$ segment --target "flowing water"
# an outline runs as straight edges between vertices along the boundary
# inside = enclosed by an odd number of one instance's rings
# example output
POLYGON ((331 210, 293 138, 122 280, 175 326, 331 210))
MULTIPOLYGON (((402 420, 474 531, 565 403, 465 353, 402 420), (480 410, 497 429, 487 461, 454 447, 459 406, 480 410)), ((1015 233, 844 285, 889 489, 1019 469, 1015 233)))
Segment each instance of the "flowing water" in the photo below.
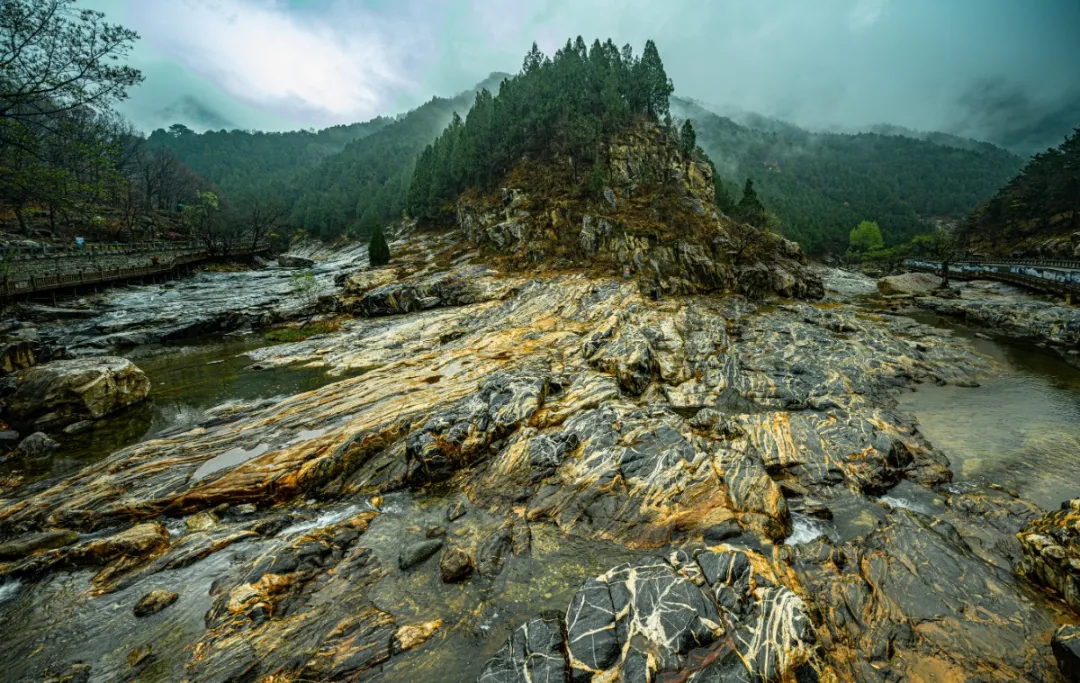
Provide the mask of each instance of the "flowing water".
POLYGON ((956 335, 968 338, 978 350, 997 361, 998 371, 975 388, 924 386, 902 398, 899 406, 918 417, 920 430, 948 456, 957 481, 977 481, 999 484, 1048 509, 1056 509, 1062 501, 1080 495, 1080 370, 1058 359, 1046 350, 982 334, 928 312, 911 314, 921 322, 953 330, 956 335))

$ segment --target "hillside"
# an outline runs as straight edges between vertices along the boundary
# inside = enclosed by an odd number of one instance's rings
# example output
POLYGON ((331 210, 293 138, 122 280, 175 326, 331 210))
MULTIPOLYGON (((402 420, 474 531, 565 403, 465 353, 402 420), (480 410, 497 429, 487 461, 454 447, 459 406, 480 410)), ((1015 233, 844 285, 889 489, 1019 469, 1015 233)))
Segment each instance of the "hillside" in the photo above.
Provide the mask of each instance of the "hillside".
POLYGON ((341 151, 348 144, 380 130, 394 122, 390 117, 379 117, 371 121, 327 128, 316 132, 302 130, 279 133, 241 130, 196 132, 176 123, 167 130, 158 129, 148 137, 151 148, 165 148, 189 168, 211 182, 227 196, 238 196, 292 180, 301 169, 310 168, 326 157, 341 151))
POLYGON ((1080 254, 1080 196, 1080 127, 1059 146, 1037 154, 991 199, 972 212, 967 227, 972 249, 985 254, 1031 255, 1076 258, 1080 254))
POLYGON ((427 227, 458 226, 467 240, 512 270, 575 268, 593 269, 636 279, 643 290, 653 296, 702 291, 739 291, 748 295, 820 296, 822 282, 808 270, 798 246, 759 225, 720 216, 716 209, 711 161, 693 142, 692 126, 678 131, 671 125, 669 97, 673 87, 654 44, 649 40, 641 57, 598 40, 588 49, 580 37, 547 59, 534 46, 520 74, 505 81, 498 96, 482 91, 465 119, 455 116, 441 136, 420 154, 408 193, 408 212, 427 227))
POLYGON ((714 113, 693 102, 676 98, 673 102, 675 114, 695 121, 698 144, 709 154, 727 188, 741 187, 746 177, 752 177, 764 204, 779 217, 784 233, 799 242, 809 253, 842 252, 847 248, 848 232, 863 219, 877 221, 889 244, 900 243, 929 228, 931 219, 959 219, 988 197, 1020 167, 1021 159, 989 144, 958 140, 946 135, 924 134, 925 140, 893 134, 814 134, 792 125, 761 117, 743 120, 761 128, 742 125, 714 113))

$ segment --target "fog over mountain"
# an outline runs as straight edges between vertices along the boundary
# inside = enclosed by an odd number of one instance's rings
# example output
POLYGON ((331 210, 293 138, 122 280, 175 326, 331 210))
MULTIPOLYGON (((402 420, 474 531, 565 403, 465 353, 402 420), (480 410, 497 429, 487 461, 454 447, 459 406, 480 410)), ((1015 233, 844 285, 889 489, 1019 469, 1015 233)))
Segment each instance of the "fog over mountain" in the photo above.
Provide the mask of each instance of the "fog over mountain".
POLYGON ((618 41, 640 45, 647 36, 655 39, 679 94, 729 109, 754 112, 817 129, 864 130, 884 123, 920 130, 936 130, 993 141, 1024 155, 1060 141, 1080 117, 1080 44, 1080 4, 1072 0, 961 0, 945 3, 928 0, 784 0, 693 2, 686 0, 512 0, 401 0, 396 2, 328 0, 85 0, 82 5, 101 9, 142 34, 134 63, 149 76, 123 109, 141 128, 150 129, 178 121, 199 129, 223 126, 277 130, 354 122, 415 107, 435 94, 450 95, 469 88, 493 71, 517 71, 521 56, 534 40, 550 55, 569 35, 612 35, 618 41))

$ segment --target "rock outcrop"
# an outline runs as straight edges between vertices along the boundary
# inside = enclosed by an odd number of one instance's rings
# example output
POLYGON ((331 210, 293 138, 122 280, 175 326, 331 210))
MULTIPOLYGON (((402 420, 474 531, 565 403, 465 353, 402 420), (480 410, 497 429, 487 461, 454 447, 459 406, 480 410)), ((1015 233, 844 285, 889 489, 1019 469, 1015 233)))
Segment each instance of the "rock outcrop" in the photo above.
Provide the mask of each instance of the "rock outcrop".
POLYGON ((15 420, 31 424, 39 428, 58 428, 87 418, 97 419, 147 399, 151 383, 144 373, 129 360, 118 357, 98 357, 92 358, 57 361, 30 369, 9 401, 9 412, 15 420))
POLYGON ((563 172, 546 167, 532 168, 526 163, 510 174, 509 182, 517 182, 497 195, 464 194, 457 206, 457 225, 471 242, 519 267, 540 268, 586 267, 595 271, 626 275, 638 281, 643 291, 653 297, 694 292, 733 291, 756 297, 774 294, 790 297, 817 298, 823 294, 821 279, 808 267, 799 246, 772 232, 754 228, 716 213, 712 169, 706 163, 685 159, 675 144, 658 126, 642 126, 613 141, 608 149, 610 186, 594 199, 583 197, 581 188, 571 180, 558 184, 563 172))
POLYGON ((768 567, 766 559, 738 551, 704 549, 674 553, 670 558, 648 557, 613 569, 584 583, 570 603, 565 614, 543 614, 521 625, 485 667, 477 683, 526 683, 532 681, 652 681, 664 673, 679 672, 681 680, 703 683, 710 681, 747 681, 818 680, 820 665, 815 653, 816 635, 801 599, 769 575, 760 573, 753 566, 768 567))
POLYGON ((1017 535, 1023 548, 1023 558, 1019 564, 1018 570, 1039 584, 1053 590, 1060 598, 1080 613, 1080 497, 1061 504, 1061 509, 1050 512, 1025 526, 1017 535))

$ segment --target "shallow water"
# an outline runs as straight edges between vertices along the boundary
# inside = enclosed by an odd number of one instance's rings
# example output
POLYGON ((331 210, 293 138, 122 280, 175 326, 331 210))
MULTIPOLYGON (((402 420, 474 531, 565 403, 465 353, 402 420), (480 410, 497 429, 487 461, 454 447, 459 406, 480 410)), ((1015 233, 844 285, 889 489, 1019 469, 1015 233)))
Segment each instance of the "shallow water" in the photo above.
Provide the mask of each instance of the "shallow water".
POLYGON ((923 386, 901 398, 900 407, 918 417, 920 430, 948 456, 957 481, 976 481, 999 484, 1048 509, 1056 509, 1062 501, 1080 495, 1080 370, 1058 359, 1049 351, 986 335, 978 336, 973 330, 928 312, 911 314, 921 322, 954 330, 955 335, 967 337, 979 351, 997 360, 998 370, 975 388, 923 386))
POLYGON ((254 362, 245 352, 270 345, 261 334, 253 334, 221 341, 146 347, 129 356, 149 377, 152 387, 149 402, 95 422, 93 429, 74 435, 55 434, 54 438, 61 443, 61 450, 49 458, 35 460, 20 458, 0 465, 0 475, 20 474, 26 483, 67 475, 95 462, 122 448, 151 438, 169 429, 191 426, 204 418, 206 409, 231 401, 251 400, 290 395, 312 390, 341 379, 328 375, 323 368, 288 367, 260 370, 250 369, 254 362))

